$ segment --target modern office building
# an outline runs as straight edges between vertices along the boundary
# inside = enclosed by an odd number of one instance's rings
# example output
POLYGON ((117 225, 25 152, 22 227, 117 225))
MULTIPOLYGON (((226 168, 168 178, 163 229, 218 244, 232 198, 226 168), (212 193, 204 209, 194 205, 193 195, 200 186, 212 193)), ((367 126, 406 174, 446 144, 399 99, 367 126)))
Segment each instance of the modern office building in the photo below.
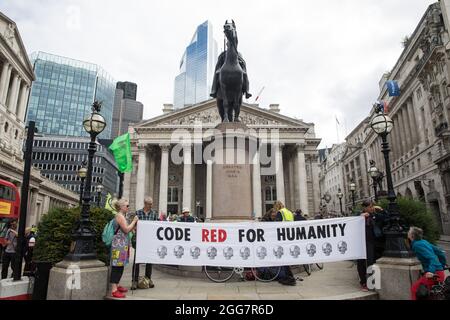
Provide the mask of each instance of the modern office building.
MULTIPOLYGON (((77 193, 80 193, 80 179, 78 176, 78 171, 83 161, 87 161, 88 154, 87 149, 91 138, 85 137, 49 136, 35 137, 32 157, 34 166, 41 171, 41 175, 61 185, 67 189, 77 193)), ((93 165, 93 172, 92 185, 91 189, 93 202, 97 203, 97 197, 96 186, 102 185, 104 188, 101 200, 103 204, 107 193, 117 193, 118 179, 117 167, 113 156, 107 148, 112 141, 99 139, 97 145, 97 151, 94 158, 93 165)))
POLYGON ((107 124, 106 128, 99 138, 111 138, 113 106, 116 83, 109 74, 98 65, 42 52, 35 52, 30 56, 36 76, 36 80, 32 86, 27 113, 27 120, 34 120, 40 133, 51 135, 80 137, 88 135, 83 128, 82 121, 91 111, 91 106, 94 100, 103 101, 101 113, 105 117, 107 124))
POLYGON ((180 74, 175 78, 174 95, 174 105, 175 109, 181 108, 208 100, 211 89, 212 81, 214 73, 215 65, 217 61, 217 43, 213 38, 213 29, 210 21, 206 21, 198 26, 194 35, 190 43, 187 47, 180 62, 180 74))
POLYGON ((112 130, 111 137, 114 138, 128 132, 128 128, 129 124, 141 122, 143 118, 143 103, 136 101, 137 86, 135 83, 127 82, 118 82, 116 88, 114 103, 113 115, 112 130))

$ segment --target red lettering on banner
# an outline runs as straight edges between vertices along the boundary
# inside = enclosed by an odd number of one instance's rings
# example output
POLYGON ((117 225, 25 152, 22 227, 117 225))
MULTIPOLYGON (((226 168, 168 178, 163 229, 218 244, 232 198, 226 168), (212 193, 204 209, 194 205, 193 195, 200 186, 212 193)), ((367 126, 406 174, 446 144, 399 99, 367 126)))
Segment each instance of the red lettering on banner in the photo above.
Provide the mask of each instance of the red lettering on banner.
POLYGON ((213 229, 209 230, 205 229, 202 229, 202 242, 209 242, 218 243, 225 242, 227 238, 227 234, 225 230, 221 229, 213 229))
POLYGON ((202 242, 209 242, 208 238, 209 234, 209 230, 205 229, 202 229, 202 242))
POLYGON ((225 230, 220 229, 219 232, 219 242, 224 242, 227 238, 227 234, 225 230))

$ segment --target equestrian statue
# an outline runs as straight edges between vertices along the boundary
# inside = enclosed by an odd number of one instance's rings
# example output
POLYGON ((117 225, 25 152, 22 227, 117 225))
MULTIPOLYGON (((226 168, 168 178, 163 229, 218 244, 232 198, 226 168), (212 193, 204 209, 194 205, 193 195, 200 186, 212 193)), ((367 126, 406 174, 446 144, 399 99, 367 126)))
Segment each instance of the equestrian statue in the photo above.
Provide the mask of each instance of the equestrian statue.
POLYGON ((252 96, 249 92, 249 84, 245 62, 238 50, 237 51, 238 41, 236 30, 236 26, 233 20, 230 24, 227 19, 224 26, 224 31, 227 41, 227 50, 222 52, 218 59, 215 71, 212 88, 211 97, 216 98, 219 113, 223 123, 230 122, 240 122, 239 117, 243 94, 248 99, 252 96))

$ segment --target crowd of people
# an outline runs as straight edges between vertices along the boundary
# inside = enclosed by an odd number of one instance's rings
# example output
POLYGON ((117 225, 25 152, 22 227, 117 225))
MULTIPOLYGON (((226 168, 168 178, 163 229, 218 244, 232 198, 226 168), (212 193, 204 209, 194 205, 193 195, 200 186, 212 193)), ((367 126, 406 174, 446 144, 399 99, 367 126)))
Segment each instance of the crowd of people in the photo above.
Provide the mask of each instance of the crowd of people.
MULTIPOLYGON (((9 278, 12 278, 15 270, 17 260, 18 232, 18 219, 11 219, 6 221, 2 222, 0 229, 0 238, 3 240, 0 244, 0 259, 2 265, 1 270, 1 279, 5 279, 8 278, 8 272, 11 267, 12 271, 9 278)), ((36 228, 33 226, 25 229, 25 240, 23 244, 23 250, 25 266, 24 265, 23 275, 32 275, 33 265, 32 259, 34 247, 36 240, 36 228)))

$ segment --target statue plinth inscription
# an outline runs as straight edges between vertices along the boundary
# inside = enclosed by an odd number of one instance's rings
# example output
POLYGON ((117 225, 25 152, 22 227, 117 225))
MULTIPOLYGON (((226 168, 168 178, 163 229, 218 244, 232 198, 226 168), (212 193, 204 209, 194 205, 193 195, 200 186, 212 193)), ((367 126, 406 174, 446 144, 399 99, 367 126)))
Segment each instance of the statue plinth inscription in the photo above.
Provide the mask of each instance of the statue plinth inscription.
POLYGON ((216 150, 216 161, 212 167, 212 175, 213 179, 212 186, 212 220, 251 220, 253 208, 252 195, 252 166, 250 162, 249 151, 249 144, 252 140, 248 134, 248 129, 243 123, 221 123, 217 127, 223 135, 216 136, 216 139, 222 139, 222 150, 216 150), (232 143, 225 143, 226 139, 231 139, 232 143))

